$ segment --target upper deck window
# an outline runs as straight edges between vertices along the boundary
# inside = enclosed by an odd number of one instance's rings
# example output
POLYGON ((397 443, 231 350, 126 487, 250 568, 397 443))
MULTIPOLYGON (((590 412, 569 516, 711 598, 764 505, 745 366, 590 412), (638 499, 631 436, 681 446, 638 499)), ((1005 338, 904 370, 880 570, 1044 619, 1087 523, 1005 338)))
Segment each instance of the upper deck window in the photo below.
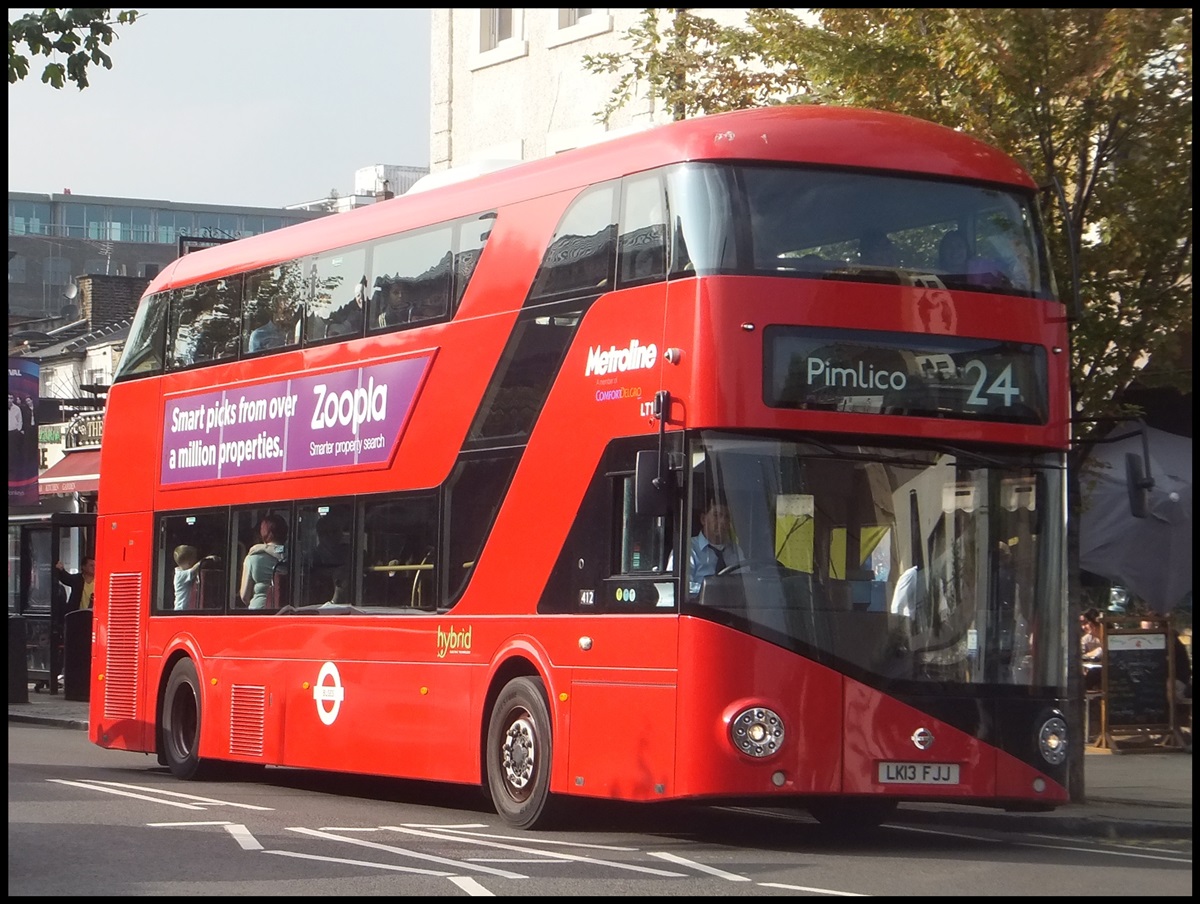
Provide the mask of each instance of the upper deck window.
POLYGON ((1048 298, 1054 295, 1043 237, 1031 195, 989 186, 880 174, 799 168, 738 167, 736 177, 746 208, 752 251, 751 269, 760 272, 924 285, 1048 298))

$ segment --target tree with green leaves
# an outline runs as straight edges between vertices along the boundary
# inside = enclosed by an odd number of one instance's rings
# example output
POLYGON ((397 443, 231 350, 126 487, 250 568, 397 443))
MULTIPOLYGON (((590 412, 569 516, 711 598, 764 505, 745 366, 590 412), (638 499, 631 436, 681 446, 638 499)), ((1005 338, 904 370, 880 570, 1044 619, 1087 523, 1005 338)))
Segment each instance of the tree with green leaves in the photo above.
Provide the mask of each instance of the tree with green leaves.
POLYGON ((25 14, 9 24, 9 84, 23 80, 30 72, 30 56, 45 55, 51 59, 42 70, 41 81, 61 90, 69 80, 81 90, 89 86, 88 67, 96 64, 111 70, 113 62, 103 48, 111 45, 116 36, 115 26, 134 24, 139 15, 137 10, 122 10, 113 17, 111 9, 50 9, 25 14))
MULTIPOLYGON (((1148 383, 1146 364, 1154 361, 1154 382, 1191 392, 1192 139, 1192 9, 811 9, 800 16, 787 9, 748 9, 744 27, 723 27, 689 9, 649 9, 626 34, 628 52, 585 56, 588 70, 619 75, 615 88, 597 118, 604 122, 642 90, 661 102, 675 119, 771 103, 817 103, 868 107, 908 114, 961 130, 1009 152, 1045 186, 1052 253, 1061 288, 1083 310, 1071 330, 1074 421, 1069 539, 1072 598, 1080 599, 1078 527, 1083 466, 1093 443, 1118 419, 1135 413, 1121 399, 1133 381, 1148 383)), ((1079 677, 1069 669, 1074 736, 1081 736, 1083 697, 1079 677)), ((1071 797, 1083 799, 1082 744, 1071 745, 1071 797)))
MULTIPOLYGON (((1061 185, 1062 193, 1048 192, 1051 241, 1060 285, 1085 311, 1072 330, 1077 439, 1087 441, 1126 413, 1120 396, 1151 358, 1183 359, 1179 345, 1191 337, 1191 23, 1191 9, 812 9, 807 19, 785 9, 749 9, 744 27, 725 27, 689 9, 649 9, 625 35, 630 51, 584 57, 588 70, 619 75, 617 85, 598 117, 605 121, 641 88, 659 100, 675 119, 771 103, 820 103, 869 107, 912 115, 964 131, 1003 149, 1021 161, 1042 185, 1061 185), (1078 275, 1071 273, 1069 245, 1078 251, 1078 275)), ((1191 391, 1190 362, 1157 370, 1158 381, 1191 391)))

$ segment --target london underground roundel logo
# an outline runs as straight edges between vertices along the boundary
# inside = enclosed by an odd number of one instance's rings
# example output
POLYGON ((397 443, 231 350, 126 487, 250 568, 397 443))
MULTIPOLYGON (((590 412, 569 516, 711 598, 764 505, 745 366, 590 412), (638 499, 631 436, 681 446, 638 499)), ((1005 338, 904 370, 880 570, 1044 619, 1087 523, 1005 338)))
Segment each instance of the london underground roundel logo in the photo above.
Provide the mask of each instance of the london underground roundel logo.
POLYGON ((317 680, 313 688, 313 696, 316 703, 318 716, 325 725, 332 725, 337 717, 344 698, 344 690, 341 683, 340 675, 336 666, 333 662, 326 662, 320 669, 317 680))

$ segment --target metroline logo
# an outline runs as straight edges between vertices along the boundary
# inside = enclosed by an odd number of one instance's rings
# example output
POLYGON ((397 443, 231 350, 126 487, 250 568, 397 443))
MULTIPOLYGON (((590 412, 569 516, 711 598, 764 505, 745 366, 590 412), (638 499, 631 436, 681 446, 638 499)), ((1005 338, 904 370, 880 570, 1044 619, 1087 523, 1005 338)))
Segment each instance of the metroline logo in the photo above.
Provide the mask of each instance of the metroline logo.
POLYGON ((619 349, 615 345, 605 350, 599 345, 589 350, 585 376, 604 375, 611 373, 653 368, 657 358, 657 349, 655 344, 641 345, 637 339, 632 339, 628 347, 619 349))

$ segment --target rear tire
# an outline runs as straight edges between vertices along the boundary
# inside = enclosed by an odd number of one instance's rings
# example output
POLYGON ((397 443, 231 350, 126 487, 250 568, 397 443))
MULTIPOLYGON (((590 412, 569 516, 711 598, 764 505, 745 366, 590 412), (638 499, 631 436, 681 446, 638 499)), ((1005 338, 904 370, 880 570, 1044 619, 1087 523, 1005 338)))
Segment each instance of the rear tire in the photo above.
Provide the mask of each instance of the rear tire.
POLYGON ((552 754, 551 722, 542 681, 537 678, 521 677, 512 680, 503 688, 493 708, 486 743, 486 771, 489 790, 497 813, 512 827, 523 829, 545 826, 549 820, 551 799, 549 791, 552 754))
POLYGON ((176 777, 186 780, 197 779, 201 770, 199 752, 202 718, 202 707, 200 685, 195 665, 190 659, 184 658, 175 665, 168 680, 163 702, 160 741, 160 749, 167 766, 176 777))

